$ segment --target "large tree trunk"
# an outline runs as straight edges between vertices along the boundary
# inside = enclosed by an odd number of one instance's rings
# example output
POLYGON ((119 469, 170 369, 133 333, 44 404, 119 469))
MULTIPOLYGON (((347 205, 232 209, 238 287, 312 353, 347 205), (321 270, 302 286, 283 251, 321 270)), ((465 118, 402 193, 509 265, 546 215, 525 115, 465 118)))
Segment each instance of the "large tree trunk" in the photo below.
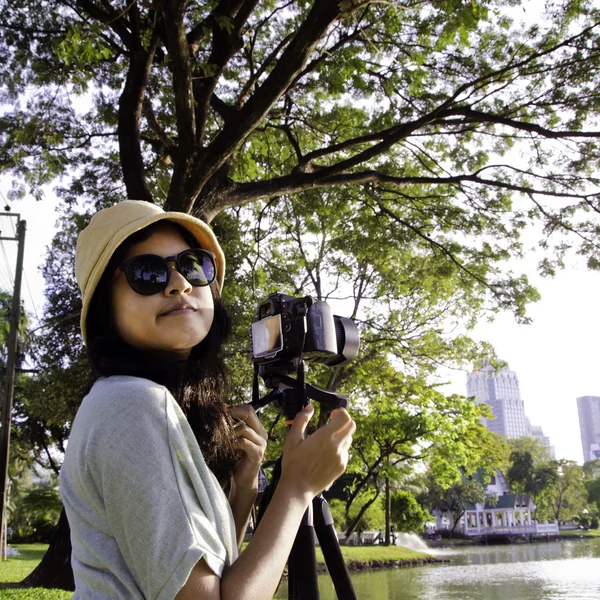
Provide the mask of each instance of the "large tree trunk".
POLYGON ((72 592, 75 588, 74 579, 71 564, 71 553, 70 530, 65 511, 63 509, 60 516, 57 529, 46 553, 37 568, 20 583, 26 587, 58 588, 72 592))

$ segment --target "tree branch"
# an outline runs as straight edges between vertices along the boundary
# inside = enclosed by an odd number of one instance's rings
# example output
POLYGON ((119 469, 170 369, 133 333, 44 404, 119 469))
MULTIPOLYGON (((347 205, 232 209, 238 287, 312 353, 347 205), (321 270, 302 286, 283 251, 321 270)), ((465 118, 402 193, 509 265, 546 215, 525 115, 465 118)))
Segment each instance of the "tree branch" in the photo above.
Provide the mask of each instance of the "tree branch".
POLYGON ((177 202, 180 209, 189 212, 204 186, 219 168, 224 164, 243 141, 259 124, 271 108, 285 92, 302 68, 318 42, 326 33, 330 25, 338 19, 340 12, 338 0, 321 0, 312 5, 309 13, 292 40, 267 78, 248 101, 240 110, 237 116, 226 124, 195 165, 196 176, 189 179, 184 195, 174 198, 176 188, 172 185, 167 200, 167 204, 177 202))
POLYGON ((135 38, 135 47, 131 48, 130 61, 124 88, 119 100, 118 121, 118 128, 119 154, 128 198, 151 201, 152 197, 145 175, 144 164, 141 147, 140 122, 145 94, 155 53, 158 46, 159 38, 156 31, 153 31, 148 50, 144 50, 141 43, 141 25, 138 12, 134 6, 132 20, 135 38))

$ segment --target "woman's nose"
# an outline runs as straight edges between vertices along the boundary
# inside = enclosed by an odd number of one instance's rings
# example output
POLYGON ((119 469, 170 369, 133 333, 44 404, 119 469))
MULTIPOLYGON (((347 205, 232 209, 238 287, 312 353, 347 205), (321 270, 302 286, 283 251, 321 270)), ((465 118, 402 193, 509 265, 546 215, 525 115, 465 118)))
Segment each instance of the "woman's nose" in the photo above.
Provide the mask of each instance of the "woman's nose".
POLYGON ((188 280, 178 271, 175 264, 171 264, 170 267, 170 274, 168 283, 164 293, 168 296, 191 292, 192 287, 188 280))

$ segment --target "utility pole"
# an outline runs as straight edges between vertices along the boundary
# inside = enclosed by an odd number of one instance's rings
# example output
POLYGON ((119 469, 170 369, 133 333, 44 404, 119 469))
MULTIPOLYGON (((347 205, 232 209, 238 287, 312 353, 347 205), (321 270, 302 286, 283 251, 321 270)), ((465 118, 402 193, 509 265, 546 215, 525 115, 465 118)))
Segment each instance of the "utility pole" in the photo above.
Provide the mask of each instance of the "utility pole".
POLYGON ((17 347, 20 316, 20 298, 23 263, 26 222, 20 219, 20 215, 11 213, 0 213, 0 216, 17 217, 17 237, 5 237, 0 235, 0 240, 6 240, 17 241, 18 245, 14 288, 13 292, 10 317, 10 326, 7 353, 7 360, 2 403, 2 420, 0 433, 0 535, 2 558, 6 560, 7 524, 7 516, 6 505, 8 482, 8 472, 11 422, 15 372, 17 360, 17 347))

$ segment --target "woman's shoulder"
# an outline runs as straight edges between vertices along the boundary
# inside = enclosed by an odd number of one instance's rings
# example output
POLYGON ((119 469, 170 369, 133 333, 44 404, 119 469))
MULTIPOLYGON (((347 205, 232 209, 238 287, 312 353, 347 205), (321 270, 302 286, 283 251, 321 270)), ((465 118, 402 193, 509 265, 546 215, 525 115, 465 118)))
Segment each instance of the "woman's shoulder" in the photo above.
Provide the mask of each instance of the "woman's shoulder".
POLYGON ((95 382, 90 390, 90 394, 105 394, 109 391, 111 394, 120 393, 151 393, 164 395, 166 389, 164 386, 146 378, 126 375, 114 375, 107 377, 102 377, 95 382))
POLYGON ((165 387, 148 379, 137 377, 120 375, 102 378, 96 381, 88 394, 84 399, 81 408, 88 411, 106 413, 143 410, 145 412, 153 410, 164 411, 166 399, 171 399, 171 395, 165 387))

